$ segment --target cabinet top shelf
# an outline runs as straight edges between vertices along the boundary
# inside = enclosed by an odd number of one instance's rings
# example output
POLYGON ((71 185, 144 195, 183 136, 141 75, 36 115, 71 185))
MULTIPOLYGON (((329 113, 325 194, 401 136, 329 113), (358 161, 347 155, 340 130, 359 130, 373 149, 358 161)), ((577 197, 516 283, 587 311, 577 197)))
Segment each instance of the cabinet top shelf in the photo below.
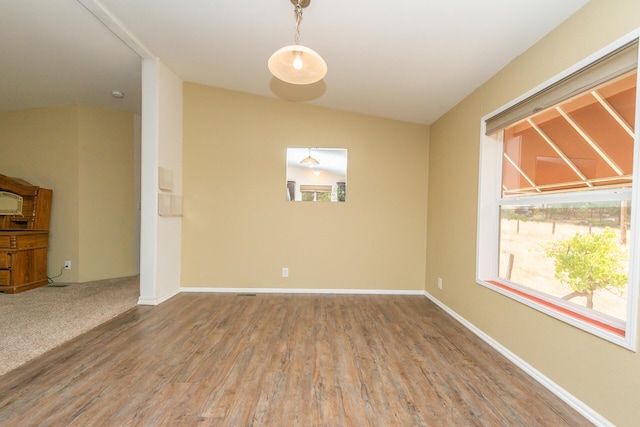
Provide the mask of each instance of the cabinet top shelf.
POLYGON ((22 197, 20 211, 7 212, 3 215, 0 215, 0 230, 49 230, 50 216, 51 212, 52 190, 33 185, 21 179, 9 177, 5 175, 0 174, 0 191, 22 197))

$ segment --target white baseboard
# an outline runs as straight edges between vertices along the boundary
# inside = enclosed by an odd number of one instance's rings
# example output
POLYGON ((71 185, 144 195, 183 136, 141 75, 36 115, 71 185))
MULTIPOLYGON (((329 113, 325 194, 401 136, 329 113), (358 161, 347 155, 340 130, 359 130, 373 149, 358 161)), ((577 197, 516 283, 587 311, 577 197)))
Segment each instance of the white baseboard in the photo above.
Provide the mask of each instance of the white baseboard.
POLYGON ((139 305, 151 305, 153 306, 158 305, 168 300, 181 292, 180 288, 174 290, 168 294, 160 297, 148 297, 140 296, 137 303, 139 305))
POLYGON ((177 295, 182 291, 180 290, 182 289, 178 288, 176 289, 175 289, 168 294, 165 295, 158 298, 157 304, 164 302, 177 295))
POLYGON ((428 292, 424 291, 423 294, 429 299, 477 336, 496 350, 550 391, 582 415, 591 422, 597 426, 615 426, 579 399, 561 387, 546 376, 502 345, 451 309, 428 292))
POLYGON ((157 302, 155 297, 148 297, 140 296, 137 303, 139 305, 157 305, 157 302))
POLYGON ((399 290, 343 289, 302 289, 298 288, 294 289, 284 288, 222 288, 200 287, 182 287, 179 291, 184 292, 225 293, 240 293, 265 294, 269 293, 276 294, 360 294, 383 295, 424 295, 424 291, 420 290, 399 290))

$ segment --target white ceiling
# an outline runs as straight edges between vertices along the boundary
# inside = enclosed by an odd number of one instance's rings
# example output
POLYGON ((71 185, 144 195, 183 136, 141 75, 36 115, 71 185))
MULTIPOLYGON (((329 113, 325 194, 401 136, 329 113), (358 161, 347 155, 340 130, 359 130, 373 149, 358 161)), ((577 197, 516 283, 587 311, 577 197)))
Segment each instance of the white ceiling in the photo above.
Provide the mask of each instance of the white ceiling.
POLYGON ((0 0, 0 111, 5 111, 74 103, 80 103, 136 111, 140 111, 141 93, 140 59, 108 30, 76 0, 0 0), (126 97, 119 101, 111 97, 111 92, 115 88, 125 92, 126 97))
MULTIPOLYGON (((308 86, 287 85, 272 77, 267 68, 267 59, 278 48, 293 43, 294 31, 293 6, 289 0, 134 0, 81 0, 86 3, 102 6, 151 53, 158 57, 184 80, 253 94, 307 102, 317 105, 422 124, 430 124, 533 44, 585 4, 588 0, 438 0, 371 1, 315 0, 304 11, 300 42, 321 54, 329 67, 324 81, 308 86)), ((140 58, 115 36, 77 0, 0 0, 0 111, 73 103, 83 103, 140 112, 140 58), (125 91, 126 97, 118 101, 110 96, 112 89, 125 91)))

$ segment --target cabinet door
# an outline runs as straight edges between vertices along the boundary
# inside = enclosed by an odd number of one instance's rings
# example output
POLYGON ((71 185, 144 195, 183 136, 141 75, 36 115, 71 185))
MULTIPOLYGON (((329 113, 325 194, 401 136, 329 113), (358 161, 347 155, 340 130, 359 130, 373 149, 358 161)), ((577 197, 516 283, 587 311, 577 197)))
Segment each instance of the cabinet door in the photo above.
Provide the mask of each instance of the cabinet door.
POLYGON ((11 270, 0 270, 0 286, 11 286, 11 270))
POLYGON ((0 268, 10 268, 11 266, 11 253, 7 252, 4 252, 0 251, 0 268))

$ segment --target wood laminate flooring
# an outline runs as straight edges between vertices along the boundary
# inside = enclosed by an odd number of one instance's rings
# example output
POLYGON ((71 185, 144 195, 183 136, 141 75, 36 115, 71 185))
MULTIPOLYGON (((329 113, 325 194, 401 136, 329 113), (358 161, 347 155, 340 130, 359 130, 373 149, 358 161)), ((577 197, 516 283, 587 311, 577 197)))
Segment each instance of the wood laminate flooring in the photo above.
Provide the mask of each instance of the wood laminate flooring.
POLYGON ((566 426, 590 425, 587 420, 496 352, 423 296, 319 295, 251 295, 183 293, 156 307, 137 307, 0 378, 0 425, 5 426, 326 426, 566 426))

